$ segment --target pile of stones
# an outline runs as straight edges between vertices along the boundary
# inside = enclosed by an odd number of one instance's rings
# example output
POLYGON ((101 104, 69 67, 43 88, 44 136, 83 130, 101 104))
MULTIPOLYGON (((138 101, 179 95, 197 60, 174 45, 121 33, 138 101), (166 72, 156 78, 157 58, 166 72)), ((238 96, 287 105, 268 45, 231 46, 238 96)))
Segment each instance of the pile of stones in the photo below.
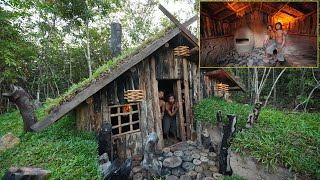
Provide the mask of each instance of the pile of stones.
POLYGON ((272 66, 274 65, 270 63, 266 63, 262 60, 266 58, 265 51, 263 48, 255 48, 251 53, 239 54, 234 50, 229 51, 225 57, 217 61, 217 66, 226 67, 240 67, 261 66, 272 66))
MULTIPOLYGON (((197 146, 197 144, 193 142, 182 142, 163 149, 159 154, 158 160, 162 162, 162 166, 161 179, 172 180, 209 180, 218 179, 223 176, 218 173, 219 169, 217 165, 217 155, 213 152, 209 152, 209 149, 205 149, 201 146, 197 146)), ((140 164, 142 160, 142 155, 138 155, 134 157, 132 172, 132 176, 134 180, 141 180, 146 179, 147 176, 143 170, 140 164)))

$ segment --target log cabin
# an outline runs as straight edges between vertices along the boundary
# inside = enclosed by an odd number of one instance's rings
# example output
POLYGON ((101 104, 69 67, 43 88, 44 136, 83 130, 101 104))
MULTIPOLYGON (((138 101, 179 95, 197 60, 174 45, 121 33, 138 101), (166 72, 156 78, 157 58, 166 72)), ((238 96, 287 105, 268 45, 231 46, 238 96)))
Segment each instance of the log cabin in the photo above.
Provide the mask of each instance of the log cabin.
POLYGON ((118 158, 122 160, 132 157, 143 152, 144 144, 149 133, 156 132, 159 138, 157 146, 160 150, 164 147, 164 143, 162 129, 162 121, 160 120, 159 89, 165 90, 167 94, 173 93, 180 107, 176 116, 177 124, 177 134, 181 141, 192 140, 192 133, 195 133, 195 125, 192 114, 192 107, 202 99, 206 97, 214 95, 214 91, 210 91, 211 86, 217 82, 234 83, 229 86, 235 86, 238 91, 244 88, 231 78, 231 74, 224 70, 219 70, 216 74, 224 74, 224 81, 214 76, 207 78, 206 71, 199 70, 199 63, 198 42, 194 41, 195 37, 191 37, 191 32, 180 26, 186 27, 197 20, 197 15, 182 24, 177 22, 178 26, 168 30, 156 38, 137 49, 129 55, 122 57, 120 56, 110 68, 105 69, 84 83, 80 82, 81 86, 63 98, 50 112, 44 119, 32 126, 32 130, 36 132, 40 132, 69 112, 75 113, 76 117, 76 129, 80 131, 100 132, 104 124, 111 124, 112 130, 112 134, 108 142, 112 142, 112 154, 111 159, 118 158))
POLYGON ((263 61, 265 54, 264 41, 266 38, 268 24, 274 27, 277 22, 282 23, 282 28, 287 33, 286 37, 286 41, 284 49, 284 55, 285 63, 281 66, 292 67, 317 67, 317 55, 318 47, 317 40, 318 30, 317 1, 311 2, 200 2, 200 67, 216 67, 261 66, 263 67, 276 65, 263 61))

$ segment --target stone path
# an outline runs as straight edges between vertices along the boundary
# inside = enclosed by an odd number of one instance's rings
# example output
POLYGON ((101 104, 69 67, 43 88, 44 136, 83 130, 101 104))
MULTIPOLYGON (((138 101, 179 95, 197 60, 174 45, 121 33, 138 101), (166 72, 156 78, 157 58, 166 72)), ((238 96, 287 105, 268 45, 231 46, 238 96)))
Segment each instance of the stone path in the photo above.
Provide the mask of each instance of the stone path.
MULTIPOLYGON (((188 142, 182 142, 163 149, 163 150, 159 155, 158 160, 162 162, 162 170, 161 179, 165 180, 202 180, 219 179, 222 175, 218 173, 217 159, 217 155, 213 152, 209 152, 209 150, 197 145, 196 143, 190 141, 188 142)), ((146 179, 142 169, 140 165, 142 155, 138 155, 133 162, 132 172, 132 176, 134 180, 141 180, 146 179)))

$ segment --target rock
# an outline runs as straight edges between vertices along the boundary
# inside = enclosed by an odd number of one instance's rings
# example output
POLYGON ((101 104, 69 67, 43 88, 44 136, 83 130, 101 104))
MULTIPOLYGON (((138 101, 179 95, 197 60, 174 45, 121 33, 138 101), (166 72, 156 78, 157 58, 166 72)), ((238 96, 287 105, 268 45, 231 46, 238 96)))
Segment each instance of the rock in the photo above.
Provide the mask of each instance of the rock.
POLYGON ((41 180, 49 179, 49 177, 52 172, 48 170, 45 170, 41 168, 31 167, 11 167, 3 174, 5 175, 1 178, 4 180, 19 179, 29 179, 34 180, 32 179, 41 180))
POLYGON ((6 150, 14 147, 20 143, 20 139, 12 134, 11 132, 10 132, 6 134, 0 138, 0 151, 4 151, 6 150))
POLYGON ((203 149, 203 153, 209 154, 207 153, 209 153, 209 149, 203 149))
POLYGON ((264 66, 266 64, 262 61, 258 61, 257 65, 260 66, 264 66))
POLYGON ((215 172, 219 172, 219 170, 217 166, 213 166, 209 168, 210 171, 215 172))
POLYGON ((202 162, 198 159, 194 159, 193 162, 193 164, 198 165, 200 165, 202 162))
POLYGON ((163 148, 163 153, 167 153, 171 152, 170 149, 171 148, 163 148))
POLYGON ((203 152, 199 154, 201 155, 199 156, 203 156, 207 157, 208 155, 208 153, 203 152))
POLYGON ((194 170, 195 166, 193 163, 189 162, 184 162, 182 165, 183 168, 187 171, 194 170))
POLYGON ((208 163, 208 165, 209 167, 214 166, 216 165, 215 161, 213 161, 209 160, 208 163))
POLYGON ((216 180, 212 177, 205 177, 201 180, 216 180))
POLYGON ((198 173, 196 177, 196 180, 202 180, 204 176, 202 173, 198 173))
POLYGON ((139 166, 141 162, 139 161, 133 161, 132 165, 133 167, 138 166, 139 166))
POLYGON ((110 167, 111 163, 110 161, 107 162, 100 165, 99 164, 99 168, 100 168, 102 172, 104 172, 110 167))
POLYGON ((203 156, 201 156, 200 159, 200 161, 204 163, 208 162, 209 159, 207 157, 203 156))
POLYGON ((179 157, 174 156, 166 158, 163 162, 163 166, 166 167, 172 168, 179 167, 182 163, 182 159, 179 157))
POLYGON ((193 179, 197 176, 197 172, 196 172, 192 170, 188 172, 185 174, 189 176, 193 179))
POLYGON ((181 177, 180 175, 180 180, 192 180, 192 178, 190 176, 186 175, 182 175, 181 177))
POLYGON ((208 168, 207 163, 202 163, 200 166, 204 169, 202 170, 207 170, 208 168))
POLYGON ((186 156, 182 156, 182 160, 186 162, 191 162, 193 160, 192 156, 190 156, 184 155, 186 156))
POLYGON ((219 173, 214 173, 213 176, 214 179, 221 179, 219 178, 223 176, 223 175, 219 173))
POLYGON ((180 157, 184 155, 185 154, 181 151, 175 151, 174 154, 175 156, 180 157))
POLYGON ((166 180, 179 180, 179 178, 178 177, 173 175, 170 175, 166 177, 166 180))
POLYGON ((213 172, 209 170, 204 170, 204 172, 203 172, 206 177, 213 177, 213 172))
POLYGON ((184 155, 189 156, 192 154, 190 151, 184 151, 184 155))
POLYGON ((168 153, 163 153, 163 156, 166 157, 172 157, 173 155, 173 153, 171 152, 166 152, 168 153))
POLYGON ((109 160, 108 154, 107 153, 103 153, 100 157, 99 155, 99 164, 103 164, 108 162, 109 160))
POLYGON ((172 171, 172 175, 179 176, 180 176, 184 174, 185 174, 185 172, 183 168, 177 167, 179 168, 176 168, 172 169, 171 173, 172 171))
POLYGON ((165 158, 163 156, 159 156, 158 159, 159 161, 163 161, 165 158))
POLYGON ((141 166, 137 166, 132 169, 133 173, 136 173, 134 174, 141 172, 142 172, 142 167, 141 166))
POLYGON ((162 168, 161 175, 162 176, 166 176, 171 175, 171 171, 170 168, 162 168))
POLYGON ((199 173, 203 172, 203 167, 199 166, 195 166, 195 171, 199 173))
POLYGON ((143 178, 143 177, 141 173, 138 173, 133 176, 133 180, 142 180, 143 178))
POLYGON ((216 157, 217 156, 215 152, 210 152, 208 155, 209 159, 215 159, 216 157))
POLYGON ((193 155, 192 153, 192 158, 196 159, 200 159, 200 154, 194 153, 193 155))

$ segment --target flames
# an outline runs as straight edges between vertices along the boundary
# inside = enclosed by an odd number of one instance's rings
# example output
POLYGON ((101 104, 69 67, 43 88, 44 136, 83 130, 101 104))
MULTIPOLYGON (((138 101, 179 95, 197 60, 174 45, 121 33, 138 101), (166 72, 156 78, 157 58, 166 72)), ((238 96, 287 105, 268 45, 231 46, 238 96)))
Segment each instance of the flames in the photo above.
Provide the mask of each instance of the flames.
POLYGON ((132 111, 132 107, 128 105, 124 106, 122 106, 122 112, 124 113, 132 111))

